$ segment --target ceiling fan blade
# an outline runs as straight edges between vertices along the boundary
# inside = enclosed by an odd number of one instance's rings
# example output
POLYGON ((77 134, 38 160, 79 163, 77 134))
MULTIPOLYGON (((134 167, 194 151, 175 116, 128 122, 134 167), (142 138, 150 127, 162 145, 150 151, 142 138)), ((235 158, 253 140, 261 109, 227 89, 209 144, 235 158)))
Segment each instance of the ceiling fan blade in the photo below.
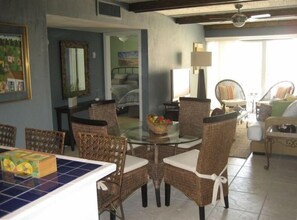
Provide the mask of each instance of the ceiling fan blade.
POLYGON ((257 19, 268 18, 272 16, 269 14, 259 14, 257 15, 253 15, 249 17, 252 19, 257 19))

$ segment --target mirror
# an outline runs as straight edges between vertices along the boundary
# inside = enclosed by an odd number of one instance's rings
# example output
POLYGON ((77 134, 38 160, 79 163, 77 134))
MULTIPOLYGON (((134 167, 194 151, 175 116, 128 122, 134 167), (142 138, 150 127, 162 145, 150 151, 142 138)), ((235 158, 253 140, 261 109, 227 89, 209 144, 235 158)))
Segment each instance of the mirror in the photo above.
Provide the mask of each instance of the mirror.
POLYGON ((89 74, 88 51, 88 45, 86 42, 68 41, 61 41, 60 44, 61 53, 62 83, 62 88, 63 98, 67 98, 75 96, 80 96, 89 94, 89 74))

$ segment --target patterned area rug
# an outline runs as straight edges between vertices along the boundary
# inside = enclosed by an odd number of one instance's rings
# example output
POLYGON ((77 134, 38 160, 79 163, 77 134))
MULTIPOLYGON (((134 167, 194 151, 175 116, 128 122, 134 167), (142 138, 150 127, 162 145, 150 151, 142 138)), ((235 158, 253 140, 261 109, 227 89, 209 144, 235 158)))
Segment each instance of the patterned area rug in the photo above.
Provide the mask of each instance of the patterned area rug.
POLYGON ((247 158, 250 154, 251 153, 250 148, 250 140, 248 140, 247 135, 246 121, 241 124, 237 124, 236 130, 235 139, 232 146, 231 147, 229 156, 232 157, 247 158))

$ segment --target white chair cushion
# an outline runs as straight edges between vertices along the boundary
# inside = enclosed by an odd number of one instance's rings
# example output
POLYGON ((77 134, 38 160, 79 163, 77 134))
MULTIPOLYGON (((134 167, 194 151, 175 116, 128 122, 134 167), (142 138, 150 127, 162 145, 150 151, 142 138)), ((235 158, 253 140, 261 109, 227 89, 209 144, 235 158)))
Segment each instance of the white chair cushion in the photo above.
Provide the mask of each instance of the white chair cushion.
MULTIPOLYGON (((132 144, 133 149, 134 149, 138 147, 139 147, 144 145, 136 144, 132 144)), ((131 150, 130 144, 127 145, 127 150, 131 150)))
MULTIPOLYGON (((178 144, 178 148, 180 148, 187 149, 202 143, 202 139, 198 139, 198 140, 192 142, 186 143, 178 144)), ((182 139, 181 137, 180 139, 182 139)))
POLYGON ((246 100, 240 99, 232 99, 228 100, 222 100, 222 101, 226 106, 230 106, 233 107, 238 105, 242 106, 240 105, 246 105, 246 100))
POLYGON ((258 121, 254 122, 253 122, 249 124, 247 131, 247 136, 249 140, 260 141, 263 139, 263 136, 264 124, 265 126, 264 122, 258 121))
POLYGON ((129 155, 126 154, 126 157, 124 169, 124 173, 126 173, 130 171, 134 170, 148 164, 148 160, 141 158, 129 155))
POLYGON ((195 149, 179 154, 169 157, 163 159, 164 163, 187 170, 193 172, 195 172, 199 154, 200 151, 196 149, 195 149))

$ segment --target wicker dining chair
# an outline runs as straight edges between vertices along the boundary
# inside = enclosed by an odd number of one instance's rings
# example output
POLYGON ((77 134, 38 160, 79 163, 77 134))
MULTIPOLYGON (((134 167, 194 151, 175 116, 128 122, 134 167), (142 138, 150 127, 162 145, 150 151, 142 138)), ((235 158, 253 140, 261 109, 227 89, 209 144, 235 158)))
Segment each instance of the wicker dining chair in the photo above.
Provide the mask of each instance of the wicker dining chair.
MULTIPOLYGON (((210 114, 210 104, 211 100, 209 99, 202 99, 190 97, 180 97, 179 120, 179 125, 180 135, 186 135, 201 136, 202 132, 203 122, 203 118, 208 117, 210 114)), ((178 153, 187 151, 196 148, 196 150, 201 142, 201 140, 199 140, 191 143, 179 144, 177 147, 176 152, 178 153)))
POLYGON ((4 124, 0 124, 0 145, 8 146, 13 147, 15 147, 16 137, 16 131, 17 131, 16 127, 9 125, 4 124))
POLYGON ((63 155, 64 153, 64 148, 65 132, 50 130, 46 130, 30 128, 25 128, 25 134, 26 148, 31 150, 43 152, 63 155))
POLYGON ((120 133, 120 129, 117 116, 116 109, 116 105, 115 100, 103 100, 105 101, 100 101, 102 102, 92 104, 90 108, 89 109, 89 113, 90 119, 101 120, 103 120, 107 122, 107 124, 108 134, 118 136, 120 133))
POLYGON ((87 159, 108 162, 116 164, 116 171, 109 175, 103 179, 98 181, 97 185, 97 189, 98 205, 99 215, 106 211, 110 211, 112 217, 115 215, 124 220, 124 213, 122 203, 121 195, 124 167, 126 157, 127 145, 127 141, 125 138, 112 136, 102 136, 99 134, 82 132, 78 132, 78 137, 79 157, 87 159), (121 216, 116 215, 116 208, 120 205, 121 216), (106 187, 107 189, 103 188, 106 187))
POLYGON ((209 117, 203 119, 203 130, 202 145, 200 150, 195 149, 180 154, 165 158, 164 159, 165 205, 170 206, 170 195, 171 185, 182 192, 199 206, 199 212, 200 220, 205 220, 205 206, 211 203, 215 204, 218 196, 222 201, 224 198, 225 208, 229 208, 228 199, 228 186, 227 163, 230 149, 234 139, 237 119, 237 113, 235 112, 209 117))
MULTIPOLYGON (((122 202, 127 198, 134 192, 141 187, 142 203, 142 207, 147 207, 147 183, 149 178, 148 175, 148 160, 141 158, 129 155, 126 154, 126 158, 125 162, 123 178, 121 194, 120 198, 122 202)), ((90 159, 85 153, 86 149, 85 149, 87 145, 82 146, 85 148, 79 146, 80 141, 79 137, 79 133, 82 132, 96 133, 97 135, 104 136, 109 136, 107 133, 106 121, 99 120, 85 119, 73 117, 71 119, 74 137, 78 146, 79 157, 90 159)), ((110 218, 115 218, 112 214, 110 218)))
MULTIPOLYGON (((120 128, 117 115, 116 106, 115 100, 111 99, 113 100, 103 100, 98 103, 93 103, 89 109, 89 116, 91 119, 100 120, 104 120, 107 122, 107 126, 108 134, 118 136, 120 135, 120 128)), ((140 145, 133 144, 129 144, 128 147, 128 152, 126 153, 133 155, 135 154, 134 151, 135 148, 140 147, 140 145)))

